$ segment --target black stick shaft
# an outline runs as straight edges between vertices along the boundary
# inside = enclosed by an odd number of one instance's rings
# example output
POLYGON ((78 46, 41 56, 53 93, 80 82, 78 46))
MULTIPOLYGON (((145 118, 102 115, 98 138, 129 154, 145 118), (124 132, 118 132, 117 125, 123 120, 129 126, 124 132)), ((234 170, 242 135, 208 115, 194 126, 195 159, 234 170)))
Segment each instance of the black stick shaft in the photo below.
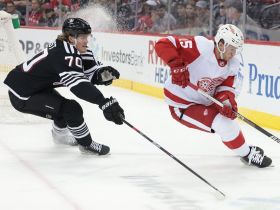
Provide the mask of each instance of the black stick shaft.
POLYGON ((208 185, 225 197, 225 194, 211 184, 197 173, 189 167, 186 165, 181 161, 169 152, 147 136, 143 133, 128 122, 124 119, 123 118, 123 122, 142 136, 153 144, 170 157, 177 162, 182 166, 188 170, 193 174, 196 176, 208 185))
POLYGON ((238 118, 245 122, 259 131, 273 140, 278 143, 280 143, 280 139, 269 132, 253 122, 239 113, 237 111, 236 113, 238 118))

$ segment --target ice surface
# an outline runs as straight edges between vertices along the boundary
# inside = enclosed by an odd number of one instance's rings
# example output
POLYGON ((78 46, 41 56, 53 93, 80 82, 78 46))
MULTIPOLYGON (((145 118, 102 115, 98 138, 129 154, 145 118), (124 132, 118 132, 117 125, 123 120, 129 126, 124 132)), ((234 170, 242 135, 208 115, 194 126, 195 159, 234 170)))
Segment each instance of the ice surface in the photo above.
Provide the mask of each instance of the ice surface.
MULTIPOLYGON (((275 167, 264 169, 253 168, 245 166, 240 162, 239 158, 224 146, 216 135, 204 133, 184 127, 172 119, 166 105, 162 100, 114 87, 99 87, 107 97, 112 96, 117 98, 120 104, 125 110, 126 120, 178 158, 212 184, 227 195, 226 200, 218 200, 217 192, 192 174, 136 132, 126 125, 118 126, 105 120, 102 113, 97 106, 81 101, 86 121, 94 139, 111 147, 111 155, 104 157, 81 155, 77 147, 59 146, 53 143, 51 137, 51 122, 34 124, 0 125, 0 209, 5 210, 93 210, 122 210, 126 209, 137 210, 280 210, 279 178, 280 170, 280 145, 240 121, 245 136, 249 143, 262 147, 273 160, 275 167)), ((61 92, 69 97, 73 97, 68 90, 62 89, 61 92)), ((269 130, 279 138, 280 132, 269 130)))

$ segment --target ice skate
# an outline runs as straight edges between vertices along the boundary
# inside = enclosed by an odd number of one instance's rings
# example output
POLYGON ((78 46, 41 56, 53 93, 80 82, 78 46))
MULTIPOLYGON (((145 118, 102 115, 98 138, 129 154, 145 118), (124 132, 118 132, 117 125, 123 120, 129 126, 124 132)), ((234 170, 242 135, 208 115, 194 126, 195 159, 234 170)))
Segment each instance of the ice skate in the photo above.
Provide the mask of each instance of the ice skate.
POLYGON ((108 146, 92 141, 92 142, 89 146, 85 146, 79 145, 79 148, 82 153, 88 154, 105 155, 109 153, 110 152, 110 148, 108 146))
POLYGON ((271 166, 272 162, 272 159, 263 154, 265 153, 264 152, 263 149, 260 148, 256 146, 250 146, 250 151, 248 155, 244 157, 241 158, 241 160, 244 164, 252 166, 255 166, 259 168, 263 168, 271 166))
POLYGON ((52 135, 54 143, 58 144, 62 144, 66 145, 75 146, 78 144, 75 138, 74 137, 67 128, 60 129, 58 130, 53 128, 52 131, 52 135))

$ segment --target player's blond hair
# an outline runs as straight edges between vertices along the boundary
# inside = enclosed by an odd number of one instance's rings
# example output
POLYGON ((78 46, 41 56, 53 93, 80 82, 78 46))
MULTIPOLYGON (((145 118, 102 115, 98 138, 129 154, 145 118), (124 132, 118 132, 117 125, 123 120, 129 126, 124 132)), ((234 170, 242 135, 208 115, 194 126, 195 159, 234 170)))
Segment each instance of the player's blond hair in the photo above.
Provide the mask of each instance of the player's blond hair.
POLYGON ((69 42, 69 38, 70 34, 68 33, 61 33, 63 34, 59 34, 57 37, 57 39, 61 41, 65 41, 69 42))
POLYGON ((68 39, 69 35, 62 33, 63 34, 59 34, 57 37, 58 40, 63 41, 68 41, 68 39))

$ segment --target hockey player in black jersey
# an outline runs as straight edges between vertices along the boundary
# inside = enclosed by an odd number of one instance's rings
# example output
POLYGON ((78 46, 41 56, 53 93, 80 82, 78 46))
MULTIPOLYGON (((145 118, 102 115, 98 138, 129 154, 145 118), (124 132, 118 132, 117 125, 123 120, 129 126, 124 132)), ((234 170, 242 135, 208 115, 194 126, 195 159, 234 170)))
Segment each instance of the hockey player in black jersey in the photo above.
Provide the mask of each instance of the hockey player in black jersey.
POLYGON ((115 98, 105 98, 101 92, 94 85, 110 85, 114 79, 119 79, 119 72, 111 66, 104 66, 94 58, 93 54, 87 47, 88 39, 91 34, 91 27, 85 20, 78 18, 70 18, 65 20, 62 29, 62 34, 57 37, 56 41, 31 59, 17 66, 9 73, 4 82, 9 88, 9 96, 11 103, 15 109, 21 112, 39 116, 53 120, 53 125, 52 134, 55 142, 73 145, 78 144, 81 151, 83 152, 101 155, 107 155, 111 149, 107 146, 93 141, 83 117, 83 110, 79 103, 74 100, 66 99, 55 90, 56 87, 66 86, 78 97, 93 104, 97 104, 103 112, 106 119, 117 124, 123 124, 122 119, 124 116, 124 112, 115 98))

